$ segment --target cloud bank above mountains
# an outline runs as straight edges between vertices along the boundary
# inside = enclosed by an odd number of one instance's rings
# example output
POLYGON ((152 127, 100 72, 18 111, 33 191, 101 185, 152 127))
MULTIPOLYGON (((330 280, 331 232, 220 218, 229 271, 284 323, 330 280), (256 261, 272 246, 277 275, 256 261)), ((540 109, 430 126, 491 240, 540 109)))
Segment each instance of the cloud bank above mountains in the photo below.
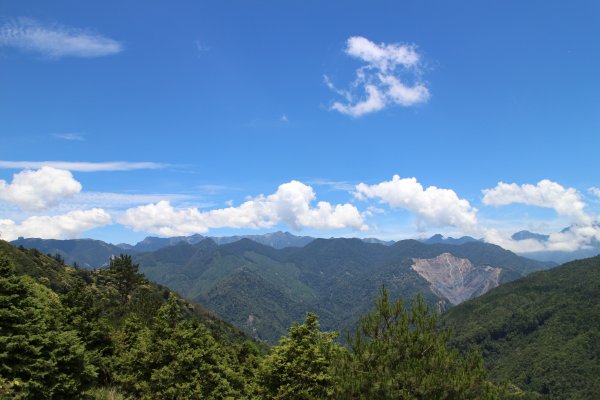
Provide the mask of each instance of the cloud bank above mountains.
MULTIPOLYGON (((11 181, 0 180, 0 204, 18 208, 24 216, 20 219, 0 218, 0 236, 6 240, 13 240, 20 236, 48 238, 75 238, 92 229, 113 224, 117 224, 133 231, 169 236, 189 235, 224 228, 247 230, 282 228, 298 232, 303 230, 350 233, 360 236, 365 232, 377 237, 377 217, 394 222, 397 213, 412 215, 414 221, 413 232, 447 229, 473 236, 482 237, 487 241, 520 253, 544 251, 570 251, 585 248, 600 240, 600 227, 597 216, 591 211, 584 195, 577 190, 546 179, 535 184, 499 183, 494 187, 482 190, 481 205, 479 209, 452 189, 433 186, 426 187, 414 177, 403 178, 398 175, 380 182, 345 185, 336 191, 348 195, 347 202, 335 203, 319 199, 312 185, 295 180, 280 184, 273 193, 248 196, 238 206, 229 201, 228 206, 221 208, 209 203, 204 207, 185 205, 195 198, 188 194, 132 194, 83 191, 82 185, 70 171, 43 165, 40 169, 26 169, 14 174, 11 181), (497 229, 488 219, 481 221, 480 212, 509 206, 515 204, 554 210, 556 217, 567 221, 570 228, 559 232, 550 232, 548 240, 513 240, 509 235, 525 227, 516 225, 506 229, 497 229)), ((403 234, 407 234, 405 226, 397 229, 403 234)))
POLYGON ((267 196, 261 195, 246 201, 239 206, 205 211, 201 211, 196 208, 174 208, 168 201, 164 201, 128 209, 119 222, 137 231, 143 231, 168 236, 188 235, 207 232, 212 228, 269 228, 282 223, 294 230, 300 230, 304 228, 323 229, 344 229, 367 230, 364 218, 355 206, 347 203, 334 205, 320 200, 315 207, 310 206, 316 197, 314 190, 309 186, 297 180, 280 185, 275 193, 267 196))

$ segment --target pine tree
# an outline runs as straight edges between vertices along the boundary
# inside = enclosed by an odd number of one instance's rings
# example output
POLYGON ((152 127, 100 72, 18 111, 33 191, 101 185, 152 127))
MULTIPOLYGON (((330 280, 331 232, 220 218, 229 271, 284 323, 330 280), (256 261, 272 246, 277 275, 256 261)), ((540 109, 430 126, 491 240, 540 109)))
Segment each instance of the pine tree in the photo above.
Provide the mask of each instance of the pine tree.
POLYGON ((239 379, 228 364, 232 361, 228 356, 228 352, 217 344, 205 327, 197 321, 183 319, 176 297, 171 295, 167 302, 162 306, 150 327, 142 328, 139 323, 131 320, 126 323, 125 331, 121 339, 120 353, 117 364, 116 380, 126 391, 142 399, 185 399, 189 398, 216 399, 241 398, 240 393, 234 389, 234 382, 239 379))
POLYGON ((297 400, 320 399, 327 398, 331 388, 332 380, 329 369, 331 357, 333 357, 339 348, 332 343, 337 333, 329 332, 321 332, 317 316, 313 313, 308 313, 303 324, 296 324, 290 328, 288 336, 282 337, 278 345, 274 347, 272 352, 264 361, 263 366, 259 374, 259 391, 262 399, 282 399, 297 400))
POLYGON ((96 373, 76 332, 70 329, 63 321, 64 309, 57 295, 46 287, 36 283, 28 277, 16 276, 8 259, 0 257, 0 376, 4 382, 2 390, 12 392, 14 398, 76 398, 82 390, 95 379, 96 373))
POLYGON ((125 255, 121 254, 120 256, 111 258, 109 265, 109 272, 120 295, 121 299, 121 304, 126 304, 128 301, 130 296, 136 287, 145 281, 144 276, 138 272, 139 266, 138 264, 134 264, 130 255, 125 255))
POLYGON ((456 351, 451 351, 447 349, 448 332, 439 332, 437 325, 438 317, 436 313, 432 313, 421 297, 417 297, 411 304, 410 310, 406 309, 401 300, 391 303, 386 290, 382 289, 381 295, 376 301, 374 310, 361 319, 360 326, 354 335, 348 337, 349 351, 341 354, 335 366, 335 398, 342 399, 461 399, 497 399, 499 390, 487 381, 482 359, 479 354, 473 353, 463 356, 456 351))

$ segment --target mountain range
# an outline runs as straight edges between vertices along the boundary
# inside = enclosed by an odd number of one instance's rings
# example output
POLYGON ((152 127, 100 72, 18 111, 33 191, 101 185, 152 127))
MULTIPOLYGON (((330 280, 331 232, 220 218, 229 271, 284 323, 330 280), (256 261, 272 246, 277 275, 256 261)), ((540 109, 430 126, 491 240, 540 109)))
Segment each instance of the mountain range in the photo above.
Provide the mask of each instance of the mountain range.
POLYGON ((275 342, 294 321, 300 321, 308 310, 319 314, 324 329, 346 331, 354 326, 357 316, 365 313, 383 284, 394 297, 410 298, 421 292, 427 301, 444 309, 478 295, 500 284, 553 265, 520 257, 497 246, 475 241, 460 245, 428 244, 413 240, 399 241, 390 246, 368 243, 355 239, 316 239, 304 247, 292 247, 277 249, 246 239, 220 246, 208 238, 196 244, 183 242, 151 252, 135 255, 134 259, 148 278, 172 288, 192 300, 204 304, 210 310, 259 339, 269 342, 275 342))
MULTIPOLYGON (((470 238, 452 239, 437 236, 423 241, 405 240, 386 245, 355 239, 314 239, 303 247, 274 248, 246 238, 219 246, 213 239, 201 238, 195 243, 182 240, 149 252, 132 252, 135 261, 148 278, 175 290, 261 341, 274 344, 292 323, 302 320, 308 310, 319 313, 323 330, 349 331, 355 326, 357 317, 371 308, 371 302, 383 284, 392 296, 408 299, 420 293, 426 301, 443 311, 443 325, 452 328, 452 345, 462 350, 477 346, 481 349, 490 378, 499 383, 509 381, 529 393, 539 394, 543 398, 593 398, 600 390, 595 378, 600 372, 600 317, 598 313, 600 256, 571 262, 557 268, 547 269, 555 265, 524 258, 502 248, 470 238)), ((61 241, 57 240, 19 239, 17 246, 41 248, 41 252, 53 253, 57 248, 66 261, 88 266, 96 258, 105 258, 123 251, 121 247, 89 239, 61 241)), ((54 287, 63 286, 60 269, 41 268, 34 262, 5 246, 3 250, 29 273, 54 287)), ((527 233, 521 233, 520 237, 532 237, 527 233)))
MULTIPOLYGON (((148 238, 129 249, 85 239, 60 241, 56 240, 22 239, 13 242, 15 246, 33 247, 44 253, 59 254, 67 262, 86 267, 99 267, 106 264, 111 257, 120 253, 131 253, 143 273, 150 279, 173 289, 190 299, 201 304, 258 339, 274 343, 294 321, 300 321, 308 310, 318 312, 325 329, 346 331, 354 326, 357 317, 370 309, 372 300, 383 284, 395 296, 410 298, 421 292, 428 302, 445 309, 479 295, 500 284, 555 265, 524 258, 502 248, 470 238, 452 239, 434 237, 428 242, 404 240, 389 244, 372 243, 358 239, 313 239, 303 247, 276 248, 248 238, 220 245, 212 239, 195 235, 183 238, 148 238), (154 251, 139 252, 157 247, 154 251)), ((281 243, 303 238, 280 232, 261 238, 268 243, 281 243)))

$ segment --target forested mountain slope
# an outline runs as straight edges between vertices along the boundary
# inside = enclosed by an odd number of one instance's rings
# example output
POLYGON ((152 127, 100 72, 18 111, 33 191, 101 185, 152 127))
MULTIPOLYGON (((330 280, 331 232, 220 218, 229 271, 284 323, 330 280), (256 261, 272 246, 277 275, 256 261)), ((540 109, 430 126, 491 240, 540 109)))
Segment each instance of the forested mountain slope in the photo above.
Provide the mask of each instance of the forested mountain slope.
POLYGON ((480 357, 475 353, 465 356, 447 348, 447 335, 437 332, 436 314, 432 314, 422 300, 416 298, 409 312, 400 301, 393 304, 384 290, 347 349, 334 342, 335 332, 321 332, 317 315, 309 313, 302 324, 295 324, 265 358, 256 344, 235 329, 165 288, 149 282, 140 274, 129 256, 115 257, 106 269, 92 271, 73 268, 36 250, 18 249, 0 240, 0 399, 176 399, 199 398, 211 400, 240 399, 274 400, 279 399, 371 398, 392 399, 401 397, 419 398, 497 399, 505 390, 488 382, 480 357), (373 326, 386 325, 376 336, 371 335, 373 326), (356 370, 368 374, 356 376, 356 370))
POLYGON ((118 255, 123 253, 128 254, 133 253, 129 250, 125 250, 119 247, 99 240, 87 239, 71 239, 65 240, 30 238, 20 238, 11 242, 15 246, 22 246, 30 249, 34 248, 45 254, 60 255, 64 260, 64 262, 70 265, 77 263, 80 267, 89 269, 94 268, 104 267, 108 265, 110 257, 118 255))
POLYGON ((193 245, 184 243, 135 256, 145 274, 151 279, 173 288, 187 297, 204 304, 230 322, 263 340, 275 342, 293 322, 301 320, 307 310, 317 312, 325 329, 344 331, 354 326, 358 316, 368 311, 379 289, 384 284, 393 297, 411 298, 421 292, 429 303, 438 303, 444 308, 454 303, 454 297, 449 298, 443 294, 458 290, 475 295, 501 283, 516 279, 532 271, 546 268, 545 264, 518 256, 497 246, 479 242, 465 243, 461 245, 445 244, 426 244, 412 240, 401 241, 389 246, 364 242, 358 239, 317 239, 303 247, 276 249, 245 239, 233 243, 219 246, 209 239, 193 245), (443 254, 452 255, 462 266, 466 259, 472 266, 471 270, 461 270, 455 280, 444 283, 414 268, 418 260, 434 269, 435 259, 443 254))
POLYGON ((127 256, 115 258, 108 269, 90 271, 73 268, 35 250, 20 249, 0 240, 0 398, 42 399, 86 398, 84 391, 95 391, 104 386, 112 386, 136 398, 167 398, 176 386, 179 394, 192 393, 207 398, 242 398, 248 395, 259 358, 259 346, 237 329, 219 319, 199 305, 188 302, 166 288, 147 281, 127 256))
POLYGON ((600 256, 571 262, 551 270, 534 273, 524 278, 500 286, 480 297, 466 302, 449 310, 443 317, 445 325, 453 327, 453 342, 463 349, 473 344, 480 346, 491 377, 498 382, 509 380, 520 387, 536 392, 553 399, 600 399, 600 294, 600 256))

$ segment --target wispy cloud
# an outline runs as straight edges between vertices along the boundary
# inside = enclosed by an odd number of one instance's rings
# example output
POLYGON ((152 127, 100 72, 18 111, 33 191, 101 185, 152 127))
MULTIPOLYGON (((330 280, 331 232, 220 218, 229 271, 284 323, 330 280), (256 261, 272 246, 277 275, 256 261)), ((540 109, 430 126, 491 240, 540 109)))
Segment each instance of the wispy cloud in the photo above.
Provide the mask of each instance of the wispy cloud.
POLYGON ((81 162, 59 161, 8 161, 0 160, 0 168, 9 169, 37 169, 46 166, 65 170, 83 172, 112 171, 143 170, 141 169, 161 169, 169 167, 169 164, 152 162, 128 162, 124 161, 102 162, 81 162))
POLYGON ((66 140, 71 141, 83 141, 85 137, 81 134, 77 133, 56 133, 52 135, 52 136, 58 139, 66 140))
POLYGON ((194 43, 199 57, 202 54, 207 52, 210 51, 210 47, 208 46, 200 40, 196 40, 194 43))
POLYGON ((37 53, 47 57, 56 59, 64 57, 72 57, 91 58, 112 55, 123 51, 123 45, 119 42, 87 30, 68 27, 56 24, 45 25, 35 20, 27 18, 19 18, 7 22, 0 26, 0 46, 16 48, 23 51, 37 53))
POLYGON ((143 204, 162 201, 167 201, 180 202, 194 200, 193 196, 185 194, 137 193, 123 193, 101 192, 81 192, 68 201, 65 201, 66 205, 71 207, 86 208, 96 207, 105 208, 117 208, 127 206, 143 204))
POLYGON ((317 178, 306 181, 306 183, 317 186, 325 186, 329 187, 334 190, 350 192, 354 191, 356 184, 346 181, 335 181, 321 178, 317 178))
POLYGON ((240 188, 231 186, 215 184, 202 184, 195 187, 200 191, 200 193, 204 195, 214 195, 230 191, 237 191, 241 190, 240 188))
POLYGON ((333 91, 344 98, 344 102, 336 101, 331 105, 331 109, 353 117, 359 117, 368 113, 379 111, 390 105, 411 106, 428 101, 430 96, 429 89, 420 81, 421 69, 421 56, 416 52, 416 45, 375 43, 364 37, 357 36, 348 38, 344 52, 348 55, 366 63, 356 70, 356 78, 350 85, 350 89, 337 89, 328 76, 324 76, 325 84, 333 91))

